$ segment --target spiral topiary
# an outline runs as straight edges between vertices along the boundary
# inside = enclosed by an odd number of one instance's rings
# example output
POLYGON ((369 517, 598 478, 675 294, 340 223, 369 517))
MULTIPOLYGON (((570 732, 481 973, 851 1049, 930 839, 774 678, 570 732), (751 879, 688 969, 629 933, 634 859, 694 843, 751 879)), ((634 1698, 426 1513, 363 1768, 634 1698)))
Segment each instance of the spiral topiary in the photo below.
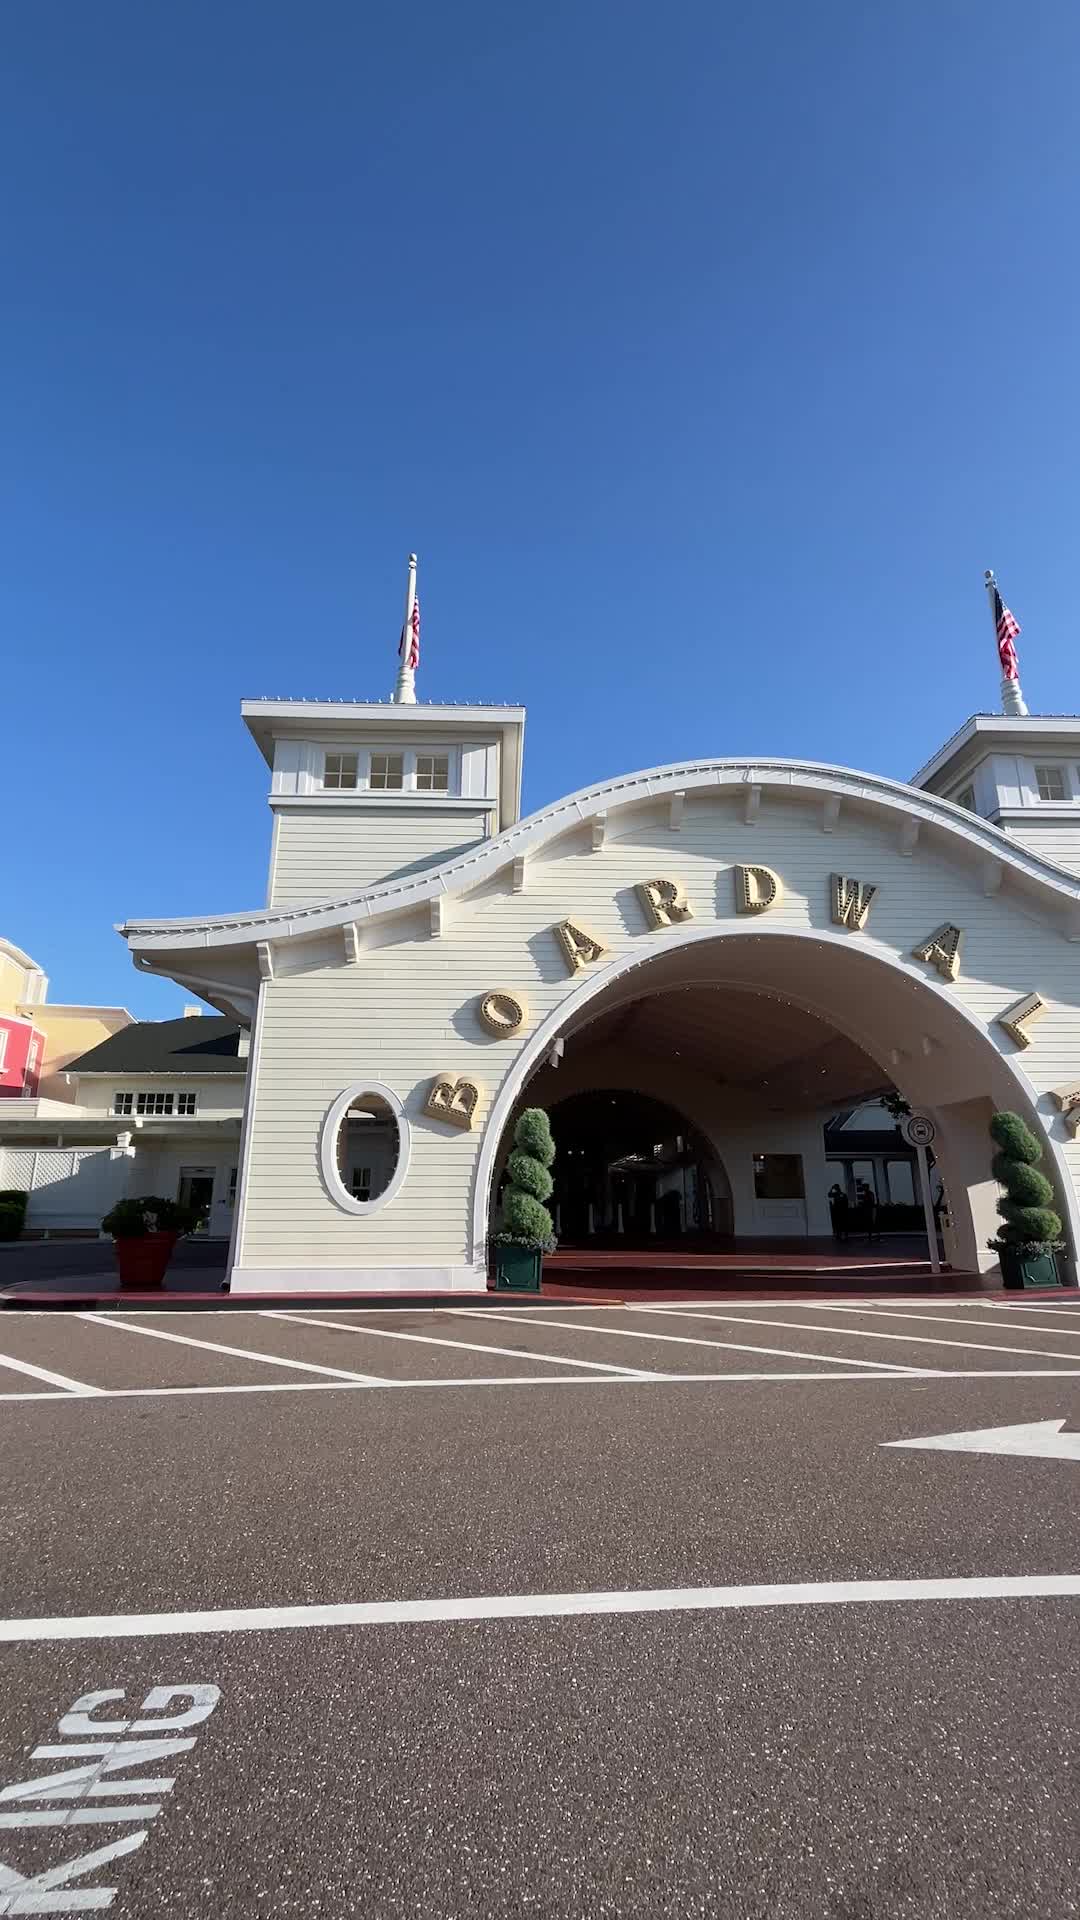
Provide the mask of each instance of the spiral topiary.
POLYGON ((1062 1221, 1051 1205, 1054 1195, 1051 1183, 1037 1168, 1043 1152, 1041 1144, 1019 1115, 1005 1111, 993 1115, 989 1131, 999 1150, 992 1159, 993 1176, 1006 1190, 1006 1197, 998 1200, 997 1209, 1004 1223, 995 1246, 1017 1249, 1039 1248, 1061 1243, 1062 1221))
POLYGON ((553 1225, 551 1216, 544 1204, 553 1191, 553 1181, 549 1169, 556 1156, 547 1115, 541 1108, 524 1109, 514 1129, 515 1148, 506 1163, 509 1182, 503 1201, 504 1235, 514 1242, 549 1250, 553 1243, 553 1225))

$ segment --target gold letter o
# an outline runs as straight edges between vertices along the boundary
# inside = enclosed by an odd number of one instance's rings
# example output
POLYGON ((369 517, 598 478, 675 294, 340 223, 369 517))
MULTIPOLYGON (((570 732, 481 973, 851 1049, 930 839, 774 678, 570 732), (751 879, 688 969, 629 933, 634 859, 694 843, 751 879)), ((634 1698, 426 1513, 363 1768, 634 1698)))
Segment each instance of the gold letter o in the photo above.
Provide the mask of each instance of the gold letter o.
POLYGON ((526 1006, 520 998, 504 990, 495 990, 486 994, 479 1003, 478 1014, 481 1025, 491 1034, 497 1037, 509 1037, 521 1028, 526 1018, 526 1006))

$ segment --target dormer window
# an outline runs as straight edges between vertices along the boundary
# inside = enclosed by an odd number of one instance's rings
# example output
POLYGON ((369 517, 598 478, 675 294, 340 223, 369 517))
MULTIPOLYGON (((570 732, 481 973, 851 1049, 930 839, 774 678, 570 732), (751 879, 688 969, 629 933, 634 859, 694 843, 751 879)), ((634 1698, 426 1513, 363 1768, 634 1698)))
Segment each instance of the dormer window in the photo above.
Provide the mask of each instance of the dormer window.
POLYGON ((972 812, 976 811, 975 791, 973 786, 968 786, 956 796, 956 804, 960 807, 972 812))
POLYGON ((1066 803, 1069 797, 1067 789, 1065 768, 1058 765, 1036 765, 1035 772, 1038 793, 1040 801, 1061 804, 1066 803))
POLYGON ((356 753, 327 753, 325 757, 323 786, 327 789, 338 790, 356 789, 358 781, 358 757, 356 753))
POLYGON ((370 763, 369 789, 376 791, 402 790, 404 783, 404 759, 401 753, 372 753, 370 763))
POLYGON ((447 792, 449 787, 449 754, 418 754, 416 758, 416 791, 427 792, 447 792))

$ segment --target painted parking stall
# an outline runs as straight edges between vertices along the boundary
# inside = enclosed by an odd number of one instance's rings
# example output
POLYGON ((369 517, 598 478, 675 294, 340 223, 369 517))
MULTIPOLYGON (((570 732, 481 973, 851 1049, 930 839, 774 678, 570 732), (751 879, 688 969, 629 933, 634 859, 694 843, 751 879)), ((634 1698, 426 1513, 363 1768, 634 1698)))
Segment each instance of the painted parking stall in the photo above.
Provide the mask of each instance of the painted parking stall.
POLYGON ((970 1377, 1080 1374, 1080 1319, 1061 1309, 1057 1318, 982 1303, 735 1303, 683 1301, 628 1305, 418 1309, 405 1311, 270 1309, 233 1313, 84 1312, 72 1315, 22 1315, 0 1321, 0 1403, 131 1394, 254 1394, 329 1390, 498 1387, 706 1380, 731 1381, 877 1380, 901 1376, 970 1377))
POLYGON ((684 1301, 586 1308, 249 1311, 18 1316, 11 1356, 68 1384, 22 1375, 0 1409, 6 1478, 0 1554, 0 1913, 108 1911, 127 1917, 368 1911, 382 1915, 601 1911, 601 1896, 645 1916, 728 1910, 763 1920, 842 1910, 984 1919, 1023 1911, 1066 1920, 1080 1867, 1068 1780, 1079 1759, 1073 1707, 1080 1594, 1080 1319, 938 1299, 928 1302, 684 1301))

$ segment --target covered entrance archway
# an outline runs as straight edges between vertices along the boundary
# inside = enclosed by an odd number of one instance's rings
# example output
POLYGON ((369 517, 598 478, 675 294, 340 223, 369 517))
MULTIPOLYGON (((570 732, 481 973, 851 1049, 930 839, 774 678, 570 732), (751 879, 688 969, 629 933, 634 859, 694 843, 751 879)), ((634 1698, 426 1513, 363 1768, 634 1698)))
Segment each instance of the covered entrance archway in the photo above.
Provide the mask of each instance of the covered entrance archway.
POLYGON ((708 1139, 680 1112, 663 1101, 625 1088, 604 1087, 570 1094, 554 1103, 549 1111, 559 1143, 552 1208, 557 1234, 562 1245, 642 1250, 663 1245, 710 1247, 732 1243, 732 1195, 724 1166, 708 1139))
MULTIPOLYGON (((995 1230, 997 1187, 990 1174, 989 1118, 999 1106, 1019 1110, 1044 1141, 1047 1169, 1072 1236, 1074 1197, 1056 1146, 1044 1127, 1023 1074, 963 1007, 902 960, 840 934, 762 929, 746 934, 687 929, 655 941, 647 957, 620 957, 584 980, 528 1043, 494 1104, 477 1172, 477 1231, 485 1233, 508 1126, 525 1103, 580 1113, 570 1102, 603 1093, 662 1103, 700 1138, 709 1162, 723 1167, 731 1206, 730 1230, 741 1242, 827 1241, 831 1229, 825 1123, 836 1110, 896 1089, 912 1108, 930 1115, 937 1129, 937 1157, 948 1203, 942 1218, 945 1258, 955 1269, 970 1273, 993 1263, 984 1243, 995 1230)), ((565 1146, 579 1149, 575 1122, 565 1146)), ((618 1230, 618 1214, 607 1213, 607 1230, 618 1230)), ((576 1216, 562 1230, 580 1230, 576 1216)))

